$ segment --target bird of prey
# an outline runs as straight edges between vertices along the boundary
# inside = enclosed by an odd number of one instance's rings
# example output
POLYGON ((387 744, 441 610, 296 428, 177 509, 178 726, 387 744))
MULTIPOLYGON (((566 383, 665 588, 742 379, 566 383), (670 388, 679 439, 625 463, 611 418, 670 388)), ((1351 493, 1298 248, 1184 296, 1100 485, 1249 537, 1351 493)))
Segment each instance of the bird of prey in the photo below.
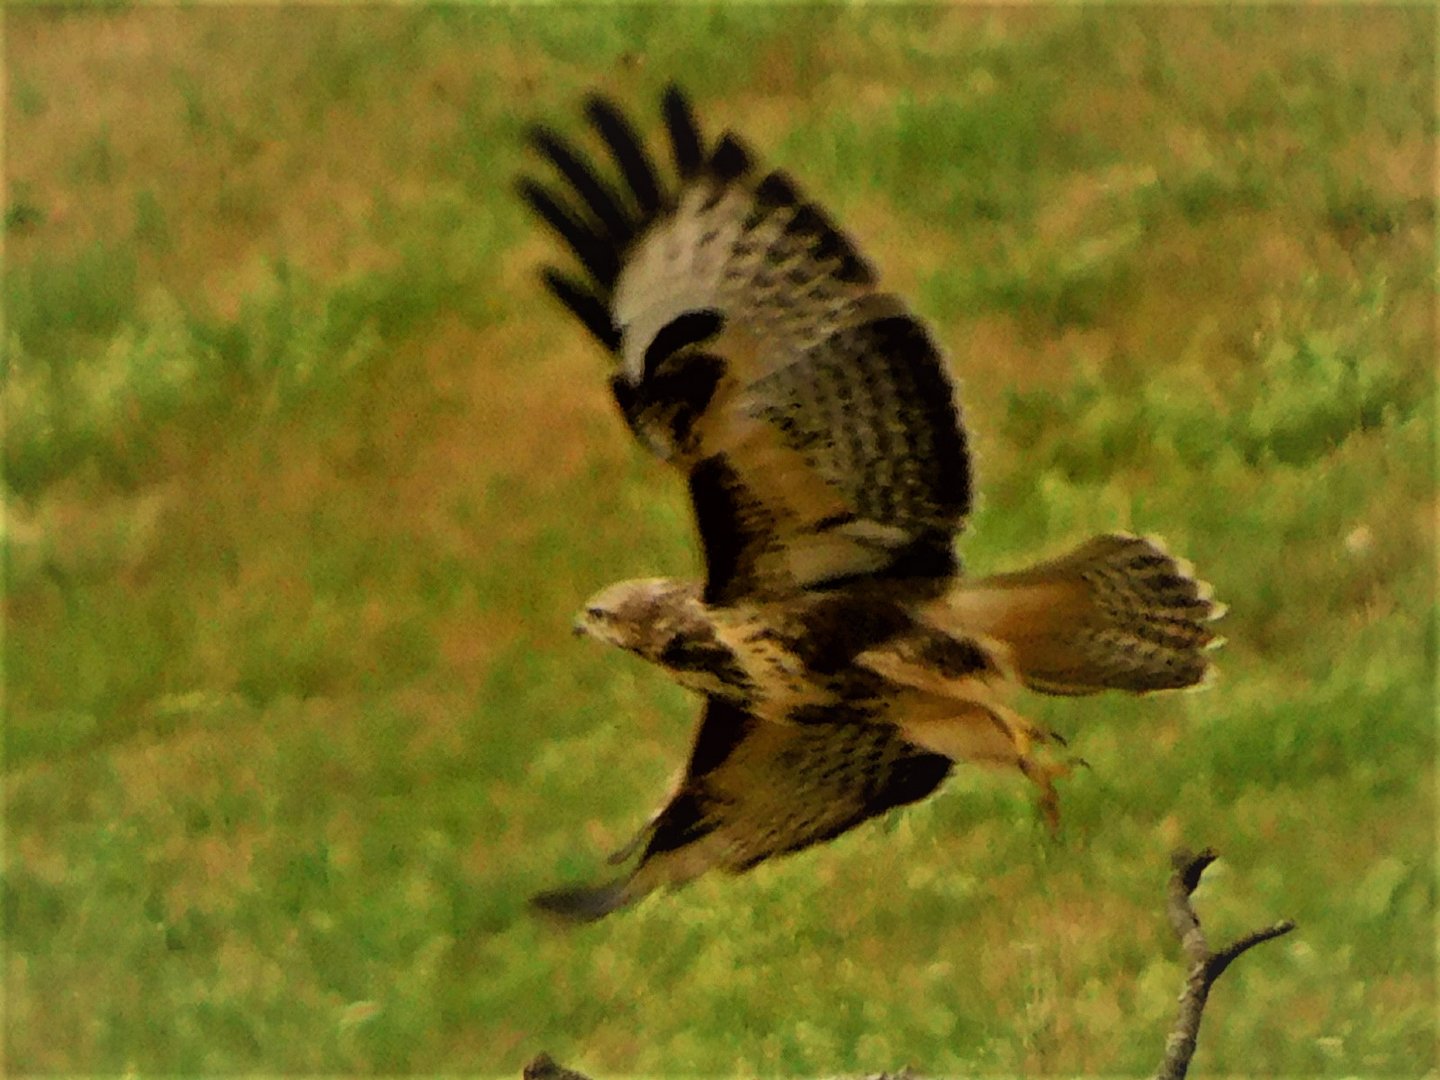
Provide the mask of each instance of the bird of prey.
POLYGON ((631 432, 687 482, 704 559, 704 580, 646 579, 612 585, 587 602, 575 629, 655 663, 704 700, 684 775, 634 841, 611 861, 639 858, 615 881, 542 893, 532 901, 541 910, 572 920, 595 920, 661 887, 679 885, 715 867, 739 873, 769 858, 834 838, 870 818, 933 793, 958 761, 1015 767, 1037 785, 1046 817, 1055 816, 1054 780, 1066 763, 1042 751, 1052 737, 1010 707, 1006 692, 1018 684, 1047 694, 1082 695, 1112 689, 1139 693, 1197 685, 1206 677, 1219 606, 1189 568, 1150 539, 1108 533, 1028 569, 973 580, 962 574, 953 547, 973 502, 969 452, 952 382, 932 331, 888 291, 854 243, 783 171, 766 169, 731 131, 707 141, 685 96, 672 85, 660 106, 672 168, 661 168, 621 109, 600 95, 587 98, 584 111, 613 167, 606 168, 551 127, 535 126, 528 139, 555 179, 521 178, 519 195, 575 256, 576 269, 542 268, 543 283, 612 358, 611 392, 631 432))

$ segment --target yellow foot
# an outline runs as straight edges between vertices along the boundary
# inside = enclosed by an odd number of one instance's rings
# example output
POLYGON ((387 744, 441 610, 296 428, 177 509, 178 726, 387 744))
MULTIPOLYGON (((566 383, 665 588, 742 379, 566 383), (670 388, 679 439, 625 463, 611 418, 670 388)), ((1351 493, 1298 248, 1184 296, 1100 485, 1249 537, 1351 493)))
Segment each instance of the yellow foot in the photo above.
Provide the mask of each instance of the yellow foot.
POLYGON ((1052 836, 1058 835, 1060 824, 1059 795, 1054 782, 1072 773, 1076 767, 1089 767, 1083 759, 1075 758, 1057 762, 1039 760, 1027 754, 1019 759, 1018 764, 1023 774, 1040 789, 1039 810, 1052 836))

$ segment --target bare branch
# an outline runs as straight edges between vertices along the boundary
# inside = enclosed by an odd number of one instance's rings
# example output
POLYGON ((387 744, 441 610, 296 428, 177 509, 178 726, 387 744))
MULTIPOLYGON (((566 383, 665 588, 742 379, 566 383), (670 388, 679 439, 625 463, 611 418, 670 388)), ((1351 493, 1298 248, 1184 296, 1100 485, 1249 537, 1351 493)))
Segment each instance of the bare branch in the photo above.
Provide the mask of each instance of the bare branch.
POLYGON ((1171 857, 1172 865, 1177 872, 1175 879, 1182 885, 1187 896, 1197 888, 1204 870, 1219 857, 1215 848, 1207 847, 1197 854, 1193 854, 1184 849, 1177 850, 1171 857))
POLYGON ((1248 933, 1212 957, 1209 965, 1213 972, 1212 981, 1219 976, 1232 961, 1249 949, 1264 942, 1283 935, 1295 929, 1295 922, 1287 919, 1265 928, 1248 933))
POLYGON ((1156 1080, 1184 1080, 1194 1053, 1204 1008, 1212 985, 1232 962, 1250 948, 1295 929, 1294 921, 1286 920, 1247 934, 1218 952, 1211 952, 1190 898, 1204 871, 1218 856, 1212 848, 1207 848, 1196 855, 1181 849, 1172 856, 1173 871, 1168 888, 1168 915, 1190 966, 1181 998, 1176 1022, 1166 1041, 1165 1056, 1156 1080))
MULTIPOLYGON (((1189 965, 1176 1021, 1166 1040, 1165 1056, 1155 1080, 1184 1080, 1196 1047, 1203 1012, 1213 984, 1235 959, 1256 946, 1295 930, 1295 924, 1288 919, 1246 934, 1219 951, 1211 951, 1191 898, 1206 868, 1219 857, 1213 849, 1207 848, 1197 853, 1181 850, 1172 855, 1172 872, 1168 885, 1167 914, 1189 965)), ((585 1074, 566 1068, 543 1052, 524 1067, 523 1080, 591 1080, 585 1074)), ((878 1074, 865 1080, 914 1080, 915 1076, 908 1068, 892 1074, 878 1074)))

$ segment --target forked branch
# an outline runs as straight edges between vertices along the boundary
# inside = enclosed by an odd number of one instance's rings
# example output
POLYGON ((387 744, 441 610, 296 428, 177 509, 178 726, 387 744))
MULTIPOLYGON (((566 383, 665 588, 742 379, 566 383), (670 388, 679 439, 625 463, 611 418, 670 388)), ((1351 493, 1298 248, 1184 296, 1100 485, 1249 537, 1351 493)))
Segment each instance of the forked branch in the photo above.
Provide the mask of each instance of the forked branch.
POLYGON ((1292 920, 1286 920, 1249 933, 1217 952, 1211 952, 1191 899, 1204 871, 1218 856, 1213 849, 1207 848, 1197 854, 1183 849, 1172 854, 1172 874, 1169 882, 1168 915, 1189 964, 1185 987, 1181 995, 1176 1023, 1166 1041, 1165 1055, 1156 1080, 1180 1080, 1185 1077, 1195 1050, 1203 1012, 1211 987, 1234 960, 1254 946, 1288 933, 1296 927, 1292 920))
MULTIPOLYGON (((1296 925, 1289 919, 1246 934, 1228 946, 1212 953, 1192 903, 1192 895, 1206 869, 1218 856, 1213 849, 1208 848, 1196 854, 1183 850, 1172 855, 1172 870, 1168 892, 1168 915, 1189 964, 1188 972, 1176 1022, 1166 1041, 1164 1059, 1156 1080, 1182 1080, 1186 1075, 1195 1050, 1202 1016, 1211 987, 1235 959, 1257 945, 1290 932, 1296 925)), ((585 1075, 562 1066, 547 1054, 540 1054, 524 1068, 523 1080, 590 1080, 585 1075)), ((878 1080, 897 1080, 914 1076, 904 1069, 900 1074, 882 1075, 878 1080)))

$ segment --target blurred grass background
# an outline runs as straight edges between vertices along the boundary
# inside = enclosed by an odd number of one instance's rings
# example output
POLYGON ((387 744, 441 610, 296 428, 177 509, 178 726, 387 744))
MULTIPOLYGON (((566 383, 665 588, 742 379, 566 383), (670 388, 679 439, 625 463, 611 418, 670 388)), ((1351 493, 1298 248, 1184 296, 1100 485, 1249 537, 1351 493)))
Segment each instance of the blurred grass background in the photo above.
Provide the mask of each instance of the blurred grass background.
POLYGON ((859 1073, 910 1064, 927 1073, 1139 1074, 1157 1061, 1182 974, 1161 901, 1172 846, 1213 844, 1225 854, 1198 897, 1213 942, 1288 915, 1300 932, 1244 959, 1216 990, 1195 1067, 1204 1074, 1417 1075, 1435 1067, 1434 12, 1421 7, 1205 8, 716 7, 234 8, 5 11, 5 1073, 513 1073, 541 1048, 596 1074, 859 1073), (631 444, 606 399, 602 359, 532 281, 552 247, 510 195, 527 120, 570 123, 585 89, 611 91, 653 129, 657 90, 673 76, 689 87, 712 131, 731 122, 826 203, 946 341, 962 385, 984 496, 962 550, 975 570, 1004 569, 1110 527, 1161 532, 1231 603, 1221 682, 1200 696, 1024 702, 1094 766, 1066 784, 1063 840, 1047 841, 1024 783, 968 769, 929 803, 740 879, 714 878, 573 934, 538 925, 522 909, 534 889, 588 876, 649 810, 685 751, 695 705, 653 670, 569 637, 571 612, 598 586, 630 576, 696 570, 683 487, 631 444))

